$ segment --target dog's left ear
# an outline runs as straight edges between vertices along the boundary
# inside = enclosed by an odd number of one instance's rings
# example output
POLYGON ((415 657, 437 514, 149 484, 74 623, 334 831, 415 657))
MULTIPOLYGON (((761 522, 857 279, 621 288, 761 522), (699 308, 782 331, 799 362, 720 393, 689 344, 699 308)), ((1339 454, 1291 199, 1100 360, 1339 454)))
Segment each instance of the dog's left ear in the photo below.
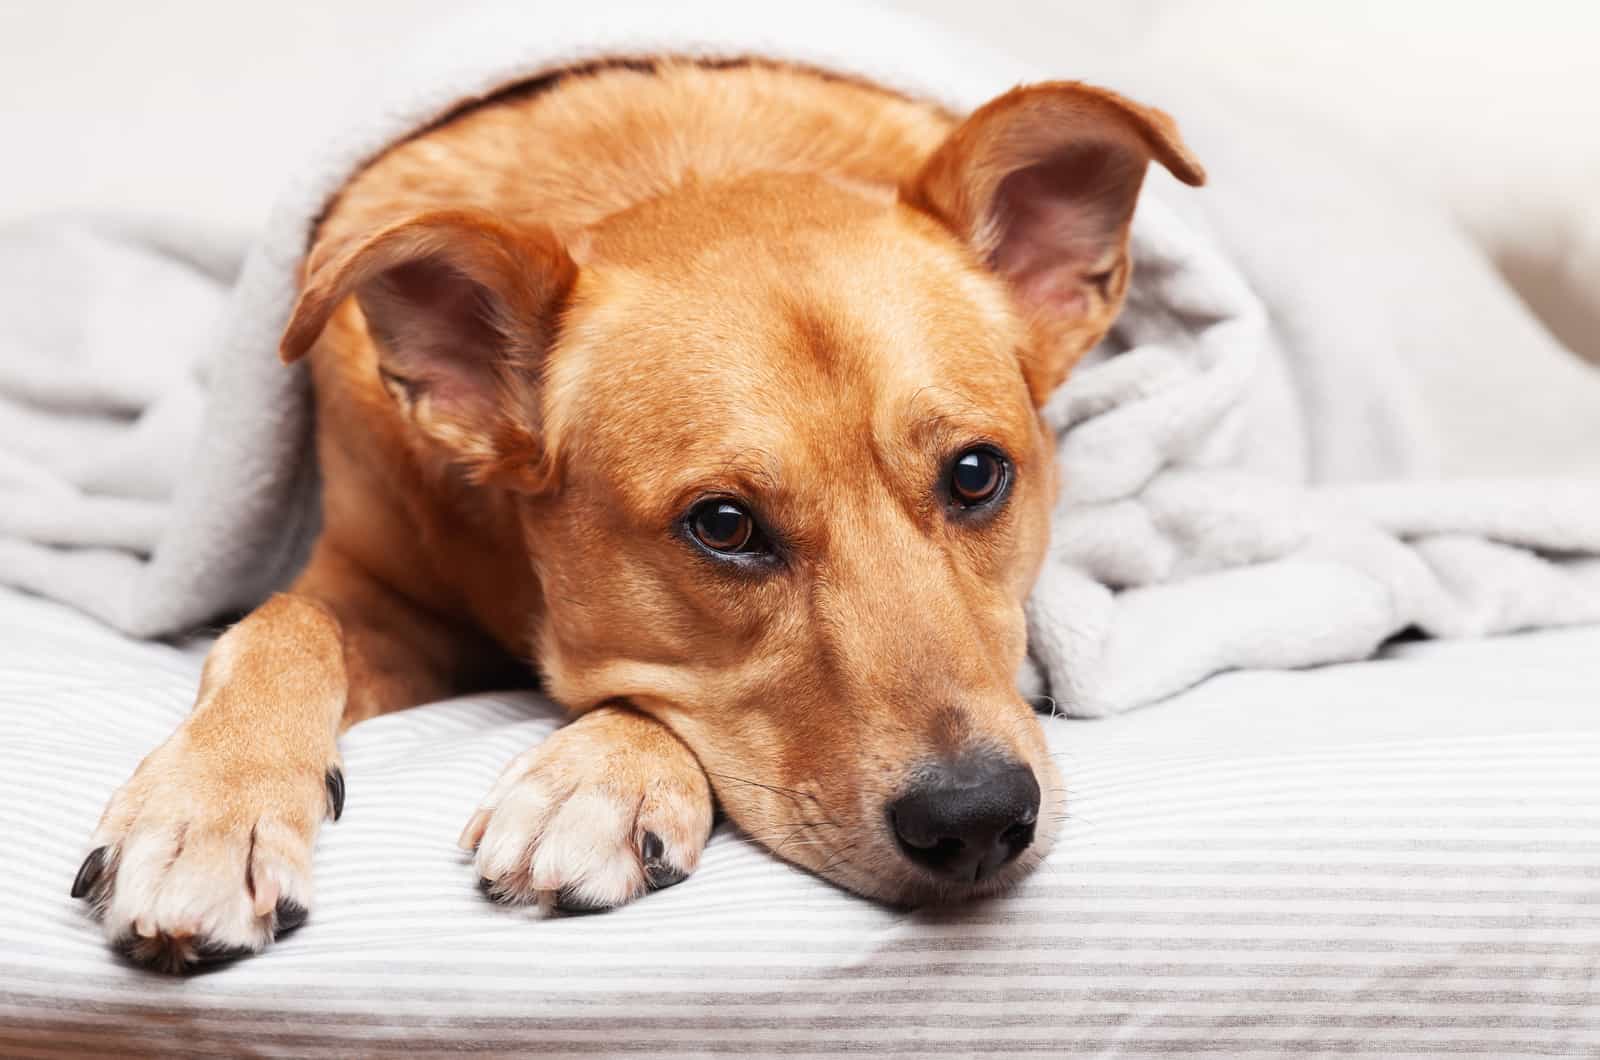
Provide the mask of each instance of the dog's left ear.
POLYGON ((1170 116, 1107 91, 1078 83, 1054 82, 1018 88, 982 106, 952 132, 901 195, 907 203, 934 215, 976 250, 984 262, 1004 278, 1033 326, 1030 348, 1022 351, 1024 373, 1035 404, 1042 404, 1078 360, 1107 332, 1122 302, 1130 274, 1127 245, 1135 205, 1150 160, 1155 159, 1186 184, 1203 184, 1205 171, 1183 143, 1170 116))

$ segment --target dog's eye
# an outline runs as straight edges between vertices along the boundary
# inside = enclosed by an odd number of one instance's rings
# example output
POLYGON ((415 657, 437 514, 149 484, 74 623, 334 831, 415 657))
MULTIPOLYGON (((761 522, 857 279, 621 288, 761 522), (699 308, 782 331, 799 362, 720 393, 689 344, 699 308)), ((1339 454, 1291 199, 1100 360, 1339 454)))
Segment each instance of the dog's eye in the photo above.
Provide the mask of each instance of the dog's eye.
POLYGON ((1001 492, 1006 483, 1008 472, 1006 461, 995 451, 986 447, 976 447, 960 453, 950 467, 949 488, 951 499, 962 508, 976 508, 991 503, 1001 492))
POLYGON ((731 500, 723 499, 711 499, 700 503, 691 510, 688 521, 689 530, 700 544, 715 552, 731 554, 749 553, 765 551, 764 541, 754 519, 746 509, 731 500))

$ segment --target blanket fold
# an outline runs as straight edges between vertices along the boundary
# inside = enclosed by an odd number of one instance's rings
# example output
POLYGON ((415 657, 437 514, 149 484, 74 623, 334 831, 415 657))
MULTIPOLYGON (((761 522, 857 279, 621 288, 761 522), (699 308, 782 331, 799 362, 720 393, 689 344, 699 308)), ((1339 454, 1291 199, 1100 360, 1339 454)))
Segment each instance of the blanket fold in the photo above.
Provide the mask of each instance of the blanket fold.
POLYGON ((898 14, 814 4, 792 14, 719 3, 629 8, 605 3, 574 10, 494 2, 455 16, 410 59, 386 65, 379 95, 323 157, 302 168, 249 253, 228 237, 123 221, 60 219, 0 231, 0 581, 65 601, 138 636, 179 632, 251 606, 294 574, 318 522, 307 378, 275 357, 309 234, 326 202, 365 160, 467 102, 572 65, 617 56, 766 57, 836 70, 965 111, 1020 81, 1063 75, 1099 81, 1172 111, 1213 178, 1198 194, 1153 172, 1134 223, 1134 287, 1112 336, 1047 403, 1064 483, 1048 560, 1029 605, 1032 665, 1022 681, 1067 714, 1100 715, 1155 701, 1222 669, 1304 666, 1365 657, 1402 630, 1452 638, 1600 620, 1600 376, 1550 338, 1440 210, 1321 137, 1305 119, 1163 82, 1160 72, 1107 70, 1063 40, 1059 68, 1037 72, 898 14))

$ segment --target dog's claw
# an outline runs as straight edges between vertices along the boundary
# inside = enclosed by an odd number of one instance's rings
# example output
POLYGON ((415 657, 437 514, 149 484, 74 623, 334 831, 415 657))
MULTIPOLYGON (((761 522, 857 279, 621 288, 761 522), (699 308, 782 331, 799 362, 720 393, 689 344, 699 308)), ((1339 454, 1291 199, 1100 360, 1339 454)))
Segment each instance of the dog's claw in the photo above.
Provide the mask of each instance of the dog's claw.
POLYGON ((335 766, 327 772, 325 779, 330 808, 330 815, 336 823, 342 815, 345 799, 345 784, 341 768, 335 766))
POLYGON ((659 890, 681 882, 688 874, 664 861, 665 847, 660 837, 652 831, 646 831, 641 842, 641 854, 646 878, 651 888, 659 890))
POLYGON ((601 912, 611 907, 607 903, 594 901, 579 897, 574 888, 564 887, 558 891, 555 904, 556 908, 566 913, 583 914, 601 912))
POLYGON ((280 898, 275 907, 275 924, 274 937, 281 937, 294 931, 304 924, 308 916, 308 908, 290 898, 280 898))
POLYGON ((70 893, 73 899, 82 899, 89 895, 100 879, 106 866, 109 847, 101 845, 89 853, 76 874, 70 893))
POLYGON ((256 951, 248 946, 231 946, 203 940, 194 945, 195 961, 174 970, 190 973, 213 969, 254 955, 256 951))

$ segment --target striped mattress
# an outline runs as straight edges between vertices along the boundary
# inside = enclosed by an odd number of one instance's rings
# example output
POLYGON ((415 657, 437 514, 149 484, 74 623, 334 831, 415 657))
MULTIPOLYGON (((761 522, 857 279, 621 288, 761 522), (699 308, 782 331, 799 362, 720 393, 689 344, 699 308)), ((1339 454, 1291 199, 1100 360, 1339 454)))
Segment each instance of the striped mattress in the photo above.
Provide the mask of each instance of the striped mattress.
POLYGON ((503 764, 558 723, 553 709, 532 695, 496 695, 441 703, 364 723, 346 737, 347 812, 318 842, 316 903, 308 925, 261 957, 182 981, 120 965, 68 889, 105 798, 188 711, 203 647, 132 642, 62 607, 0 590, 0 1055, 337 1056, 383 1055, 896 1056, 1600 1056, 1600 627, 1475 642, 1402 644, 1377 661, 1306 672, 1225 675, 1162 705, 1105 721, 1046 721, 1071 791, 1066 835, 1049 861, 1017 894, 987 904, 913 913, 876 907, 785 866, 722 825, 692 879, 611 914, 543 918, 486 903, 455 835, 503 764))

